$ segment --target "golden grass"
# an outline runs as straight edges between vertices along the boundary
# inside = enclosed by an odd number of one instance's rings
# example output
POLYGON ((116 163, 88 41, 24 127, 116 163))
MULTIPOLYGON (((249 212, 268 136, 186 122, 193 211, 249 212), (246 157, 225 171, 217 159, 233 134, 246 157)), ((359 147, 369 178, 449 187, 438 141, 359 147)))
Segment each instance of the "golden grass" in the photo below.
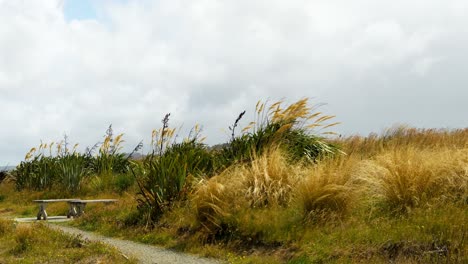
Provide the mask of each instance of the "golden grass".
POLYGON ((360 176, 364 181, 368 183, 368 189, 370 193, 377 201, 382 200, 392 211, 408 211, 412 208, 430 203, 431 200, 437 198, 466 201, 467 194, 468 170, 468 149, 441 149, 435 150, 427 149, 423 150, 412 147, 407 147, 385 152, 366 162, 360 167, 360 176))
POLYGON ((323 217, 327 218, 332 215, 337 216, 342 216, 348 211, 350 206, 354 201, 356 193, 356 187, 353 182, 353 170, 356 164, 354 160, 344 156, 318 164, 310 166, 306 169, 307 176, 304 178, 295 186, 297 199, 302 209, 305 218, 311 220, 318 220, 323 217))
MULTIPOLYGON (((108 193, 98 195, 104 198, 114 197, 122 200, 117 205, 89 207, 85 216, 74 222, 80 226, 108 234, 130 237, 149 243, 158 243, 174 248, 220 257, 227 255, 219 252, 233 252, 228 259, 240 263, 285 262, 301 263, 465 263, 468 250, 466 243, 467 229, 466 224, 468 197, 468 129, 447 130, 395 127, 380 135, 372 135, 368 137, 353 137, 336 140, 347 154, 321 160, 316 163, 292 163, 285 152, 278 149, 267 150, 247 164, 232 166, 215 176, 198 181, 188 196, 188 201, 181 201, 175 208, 164 215, 157 229, 144 229, 131 221, 138 218, 133 193, 112 197, 110 188, 103 191, 108 193)), ((14 194, 24 203, 31 203, 31 195, 38 199, 39 192, 14 194), (21 197, 29 194, 29 199, 21 197)), ((1 205, 13 206, 13 200, 8 192, 1 205)), ((297 109, 291 108, 290 113, 301 114, 299 103, 297 109)), ((50 207, 52 213, 66 209, 50 207)), ((0 220, 0 235, 2 229, 9 230, 0 220)), ((259 104, 258 109, 262 111, 266 107, 259 104)))
POLYGON ((451 130, 445 129, 422 129, 405 126, 394 126, 386 130, 381 134, 372 133, 365 137, 357 135, 333 140, 333 142, 339 144, 344 152, 350 155, 352 154, 360 156, 364 158, 368 158, 393 149, 406 148, 410 146, 420 149, 439 149, 444 148, 459 149, 468 148, 468 128, 456 129, 451 130))
POLYGON ((256 158, 250 164, 239 166, 231 167, 220 174, 207 180, 202 180, 197 186, 192 199, 196 209, 198 221, 209 230, 213 231, 218 229, 225 218, 241 210, 251 208, 251 209, 275 206, 287 206, 291 200, 292 188, 297 183, 301 169, 299 165, 292 165, 288 163, 284 153, 280 149, 275 148, 256 158))
POLYGON ((276 139, 281 139, 281 134, 293 127, 317 132, 323 134, 334 134, 336 133, 326 130, 341 123, 339 122, 329 122, 336 116, 326 115, 321 112, 317 112, 316 110, 318 106, 310 106, 309 102, 309 98, 304 98, 285 106, 283 100, 278 101, 269 105, 268 102, 257 101, 255 112, 256 114, 255 121, 251 122, 241 130, 244 133, 248 132, 255 133, 263 127, 271 123, 277 123, 282 125, 280 129, 275 134, 276 139))
POLYGON ((0 218, 0 236, 2 236, 10 232, 13 228, 14 227, 11 221, 10 221, 0 218))
POLYGON ((263 207, 271 205, 277 205, 284 206, 289 203, 291 196, 291 191, 293 187, 299 179, 300 167, 289 164, 285 155, 280 149, 274 149, 268 151, 263 155, 254 159, 248 166, 244 166, 236 171, 237 177, 243 180, 244 195, 252 207, 263 207))
POLYGON ((136 260, 128 260, 124 257, 115 249, 109 247, 102 243, 91 242, 83 239, 79 236, 72 236, 56 230, 51 229, 42 223, 18 223, 0 218, 0 229, 3 230, 0 236, 0 262, 5 263, 49 263, 52 261, 54 263, 136 263, 136 260))

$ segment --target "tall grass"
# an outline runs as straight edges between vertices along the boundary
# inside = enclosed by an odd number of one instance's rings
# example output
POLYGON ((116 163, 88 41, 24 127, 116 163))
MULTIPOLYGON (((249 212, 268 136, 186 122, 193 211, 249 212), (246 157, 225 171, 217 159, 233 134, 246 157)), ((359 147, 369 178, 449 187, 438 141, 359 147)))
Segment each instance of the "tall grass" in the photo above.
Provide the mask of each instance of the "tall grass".
POLYGON ((197 176, 212 169, 212 159, 206 148, 200 141, 197 126, 193 131, 183 142, 179 143, 172 139, 175 134, 175 129, 170 129, 168 124, 169 120, 169 113, 162 121, 164 126, 159 130, 153 131, 152 138, 153 152, 141 162, 133 162, 132 171, 136 178, 139 189, 137 201, 138 201, 140 211, 145 215, 148 224, 152 224, 158 220, 163 213, 171 208, 174 203, 185 198, 190 188, 188 184, 188 178, 197 176))
POLYGON ((356 165, 354 160, 348 157, 341 157, 336 159, 325 161, 319 164, 313 165, 305 169, 306 177, 302 178, 300 182, 295 186, 296 198, 302 209, 304 220, 316 221, 329 220, 330 217, 340 217, 348 212, 352 204, 354 204, 357 193, 356 187, 354 181, 355 176, 354 171, 356 165))
POLYGON ((9 175, 9 173, 5 170, 0 170, 0 184, 5 180, 6 180, 9 175))
POLYGON ((32 148, 26 155, 25 160, 20 163, 13 172, 13 178, 17 190, 27 189, 40 190, 50 189, 56 186, 72 192, 75 192, 79 190, 81 182, 87 174, 88 170, 88 161, 85 156, 76 152, 77 143, 72 150, 68 149, 66 139, 56 145, 56 151, 54 156, 52 149, 55 143, 41 143, 38 149, 32 148))
POLYGON ((87 161, 85 156, 75 153, 73 154, 69 154, 62 157, 57 161, 57 176, 60 180, 61 186, 72 193, 77 193, 80 189, 83 181, 85 177, 89 175, 89 171, 87 167, 87 161))
POLYGON ((442 199, 467 202, 468 164, 468 149, 454 150, 455 149, 429 150, 422 150, 411 147, 403 148, 403 147, 379 155, 362 167, 361 172, 362 179, 366 181, 372 194, 378 201, 382 201, 387 208, 394 212, 409 212, 415 207, 423 206, 430 203, 435 199, 442 199))
POLYGON ((309 106, 308 99, 304 98, 287 106, 283 106, 285 102, 281 101, 270 104, 259 101, 256 106, 255 113, 255 120, 250 122, 248 126, 242 129, 240 136, 235 137, 235 130, 240 120, 244 115, 245 111, 240 114, 233 125, 230 128, 232 132, 232 137, 229 143, 225 145, 219 154, 221 166, 226 167, 237 162, 246 162, 254 159, 253 153, 260 155, 267 149, 273 147, 280 146, 289 152, 291 158, 296 161, 306 158, 310 160, 315 161, 321 157, 332 155, 338 152, 338 148, 334 145, 326 142, 322 135, 332 134, 328 129, 340 123, 337 122, 328 122, 335 117, 326 115, 316 111, 316 107, 309 106))
MULTIPOLYGON (((17 190, 27 189, 38 190, 50 189, 54 187, 59 187, 74 193, 80 190, 80 186, 83 180, 88 176, 92 174, 99 176, 98 181, 103 182, 106 177, 112 178, 112 182, 117 182, 114 178, 114 174, 124 174, 128 173, 129 158, 122 153, 123 133, 114 137, 112 127, 110 125, 106 132, 103 142, 96 144, 92 149, 88 149, 84 154, 77 152, 78 143, 70 149, 67 135, 61 142, 41 143, 38 148, 33 148, 26 154, 25 159, 16 168, 12 174, 17 190), (92 153, 96 147, 100 147, 97 156, 92 153)), ((138 148, 142 148, 139 143, 138 148)), ((122 182, 120 177, 118 181, 122 182)))
POLYGON ((400 125, 396 125, 384 130, 382 134, 372 133, 365 137, 357 135, 333 140, 334 143, 342 146, 343 151, 350 155, 354 154, 366 158, 373 156, 388 150, 404 148, 411 146, 418 149, 436 149, 443 148, 462 149, 468 147, 468 128, 456 129, 433 129, 417 128, 400 125))
POLYGON ((13 173, 13 179, 15 182, 17 190, 21 190, 26 188, 31 189, 38 190, 51 189, 56 179, 57 172, 56 167, 57 158, 50 156, 46 156, 44 150, 48 146, 41 143, 41 144, 37 152, 35 147, 33 148, 26 154, 25 161, 23 161, 18 165, 13 173))
POLYGON ((99 143, 92 148, 87 151, 88 157, 90 157, 90 165, 95 173, 98 175, 110 175, 114 173, 126 173, 128 170, 128 160, 125 156, 121 151, 123 147, 122 144, 124 142, 123 138, 123 134, 121 134, 114 136, 112 125, 110 125, 106 131, 104 138, 104 140, 100 145, 97 155, 91 158, 92 153, 93 149, 99 145, 99 143))

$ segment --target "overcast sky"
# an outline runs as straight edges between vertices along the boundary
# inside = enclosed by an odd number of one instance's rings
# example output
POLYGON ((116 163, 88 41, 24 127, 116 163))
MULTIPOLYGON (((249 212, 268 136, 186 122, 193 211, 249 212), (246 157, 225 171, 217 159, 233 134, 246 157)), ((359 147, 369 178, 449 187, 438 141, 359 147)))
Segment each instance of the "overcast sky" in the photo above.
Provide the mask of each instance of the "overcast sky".
POLYGON ((0 0, 0 165, 16 165, 28 150, 41 142, 59 141, 65 132, 71 141, 80 143, 82 148, 100 141, 108 125, 112 123, 116 133, 125 133, 126 146, 129 150, 142 139, 148 142, 153 128, 158 128, 165 113, 171 112, 171 124, 189 129, 197 122, 201 124, 208 143, 213 144, 228 140, 227 128, 242 110, 247 110, 245 122, 252 119, 256 101, 262 99, 294 101, 309 96, 312 103, 326 103, 320 110, 337 116, 336 120, 343 123, 334 130, 343 134, 378 132, 399 122, 419 127, 455 128, 468 127, 468 1, 464 0, 341 0, 186 0, 134 1, 88 0, 0 0))

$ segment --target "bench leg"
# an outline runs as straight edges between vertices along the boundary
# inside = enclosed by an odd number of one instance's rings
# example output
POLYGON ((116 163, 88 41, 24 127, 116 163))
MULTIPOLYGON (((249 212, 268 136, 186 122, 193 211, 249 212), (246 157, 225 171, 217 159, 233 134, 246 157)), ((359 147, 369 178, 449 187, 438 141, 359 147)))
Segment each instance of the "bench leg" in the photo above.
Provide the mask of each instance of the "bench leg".
POLYGON ((86 203, 79 203, 77 207, 78 207, 77 216, 80 216, 84 214, 84 210, 86 205, 86 203))
POLYGON ((41 220, 42 217, 44 219, 42 220, 47 220, 47 215, 46 208, 47 204, 45 203, 41 203, 39 206, 39 211, 37 215, 37 220, 41 220))
POLYGON ((67 218, 75 217, 77 215, 76 204, 74 203, 69 203, 69 210, 67 216, 67 218))

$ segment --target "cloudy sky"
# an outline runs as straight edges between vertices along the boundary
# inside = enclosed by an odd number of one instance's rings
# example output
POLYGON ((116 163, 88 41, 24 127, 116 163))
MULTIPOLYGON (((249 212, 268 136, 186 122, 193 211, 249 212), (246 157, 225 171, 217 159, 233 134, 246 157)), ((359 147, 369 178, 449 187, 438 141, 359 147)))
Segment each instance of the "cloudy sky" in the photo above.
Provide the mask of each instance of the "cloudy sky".
POLYGON ((171 124, 188 129, 198 122, 202 126, 209 145, 228 140, 226 129, 242 110, 247 110, 246 121, 252 118, 256 101, 261 99, 294 101, 309 96, 312 103, 324 103, 321 111, 338 116, 335 120, 343 123, 334 130, 343 134, 378 132, 398 122, 418 127, 459 128, 468 125, 468 0, 356 0, 352 1, 316 0, 139 0, 0 0, 0 165, 17 164, 31 147, 40 143, 60 140, 66 132, 71 142, 80 142, 82 148, 100 141, 108 125, 112 123, 116 133, 124 133, 128 150, 143 139, 148 142, 153 128, 158 128, 165 113, 171 112, 171 124))

